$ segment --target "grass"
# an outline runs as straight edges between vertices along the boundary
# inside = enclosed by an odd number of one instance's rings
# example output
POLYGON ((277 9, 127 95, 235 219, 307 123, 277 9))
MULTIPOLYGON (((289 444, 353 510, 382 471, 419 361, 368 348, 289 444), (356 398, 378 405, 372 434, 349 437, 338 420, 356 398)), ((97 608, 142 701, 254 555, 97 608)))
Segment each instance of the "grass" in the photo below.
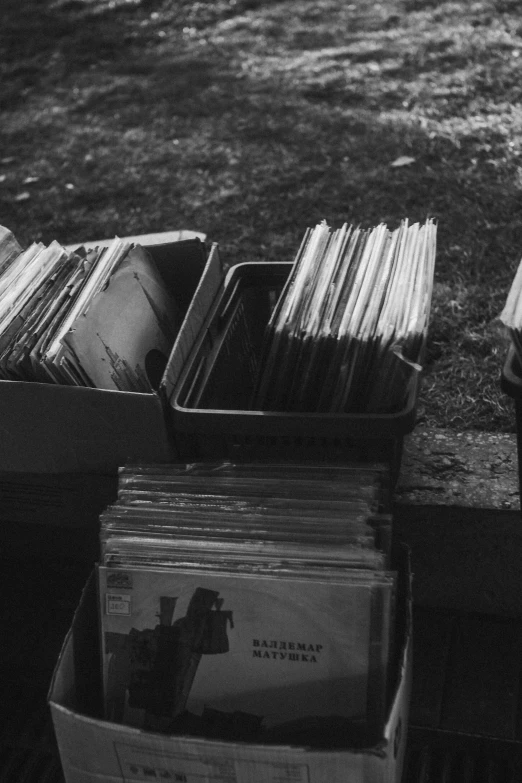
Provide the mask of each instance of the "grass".
POLYGON ((72 242, 108 236, 183 228, 199 229, 218 242, 227 261, 292 259, 305 228, 324 218, 334 226, 346 221, 370 226, 382 220, 394 228, 404 216, 417 221, 433 215, 439 223, 436 286, 419 417, 429 424, 457 429, 514 430, 512 403, 500 393, 499 379, 506 348, 505 336, 497 321, 522 250, 522 17, 518 1, 438 2, 431 0, 281 0, 219 0, 212 2, 149 0, 4 0, 0 14, 0 223, 11 228, 24 244, 34 240, 72 242), (415 162, 395 169, 390 164, 404 154, 415 162))

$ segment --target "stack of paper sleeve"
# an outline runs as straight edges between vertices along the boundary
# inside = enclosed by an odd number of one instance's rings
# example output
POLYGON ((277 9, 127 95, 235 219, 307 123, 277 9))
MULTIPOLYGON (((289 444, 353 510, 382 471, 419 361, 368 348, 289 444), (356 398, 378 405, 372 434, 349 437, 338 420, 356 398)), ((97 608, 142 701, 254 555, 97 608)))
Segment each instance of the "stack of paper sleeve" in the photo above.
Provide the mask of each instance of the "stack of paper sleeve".
POLYGON ((0 226, 0 378, 7 380, 35 381, 130 391, 149 392, 158 378, 154 368, 160 355, 166 363, 179 326, 179 318, 177 308, 150 256, 144 249, 116 238, 109 246, 87 250, 80 248, 75 252, 68 251, 55 241, 50 244, 34 243, 23 251, 9 231, 0 226))
POLYGON ((106 717, 111 720, 158 731, 209 731, 209 721, 227 726, 234 721, 253 729, 249 739, 280 740, 291 726, 316 727, 319 736, 326 726, 341 726, 345 744, 383 730, 388 664, 392 644, 396 573, 389 569, 388 553, 378 547, 391 518, 379 513, 385 468, 373 465, 331 466, 279 464, 197 464, 129 467, 120 471, 118 500, 101 515, 101 561, 98 567, 103 671, 106 717))
POLYGON ((396 231, 389 231, 384 223, 368 231, 346 225, 334 232, 325 222, 307 231, 288 280, 267 327, 260 374, 252 403, 252 409, 279 411, 336 412, 382 412, 395 411, 403 407, 414 376, 419 372, 427 330, 432 292, 436 244, 436 225, 429 219, 424 225, 403 223, 396 231))

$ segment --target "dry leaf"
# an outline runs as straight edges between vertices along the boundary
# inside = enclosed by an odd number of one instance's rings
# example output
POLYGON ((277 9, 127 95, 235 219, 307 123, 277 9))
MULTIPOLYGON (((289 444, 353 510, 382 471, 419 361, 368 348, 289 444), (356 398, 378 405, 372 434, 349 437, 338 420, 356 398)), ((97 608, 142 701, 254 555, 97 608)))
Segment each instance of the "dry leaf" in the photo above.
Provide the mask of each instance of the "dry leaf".
POLYGON ((410 165, 415 162, 415 158, 408 156, 400 156, 389 165, 395 167, 401 167, 405 166, 410 165))

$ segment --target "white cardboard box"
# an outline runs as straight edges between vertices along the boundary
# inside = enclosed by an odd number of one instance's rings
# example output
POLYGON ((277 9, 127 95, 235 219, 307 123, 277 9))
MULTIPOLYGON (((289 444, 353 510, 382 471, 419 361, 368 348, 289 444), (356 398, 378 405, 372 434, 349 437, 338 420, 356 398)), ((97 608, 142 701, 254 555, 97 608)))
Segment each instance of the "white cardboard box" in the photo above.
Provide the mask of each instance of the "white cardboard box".
MULTIPOLYGON (((129 461, 165 462, 174 458, 172 444, 166 428, 163 404, 159 393, 140 393, 16 381, 0 380, 0 472, 35 473, 115 473, 117 467, 129 461)), ((196 240, 204 247, 200 240, 203 235, 185 231, 132 237, 126 239, 142 244, 151 252, 182 310, 186 314, 193 297, 209 265, 217 265, 217 259, 207 258, 203 249, 200 253, 183 251, 183 240, 196 240)), ((107 244, 107 239, 95 244, 107 244)))
POLYGON ((382 740, 372 747, 362 750, 313 750, 301 747, 218 741, 184 736, 163 735, 108 722, 101 718, 101 683, 95 577, 91 574, 60 655, 49 691, 49 702, 66 783, 134 783, 140 781, 168 781, 172 783, 400 783, 405 752, 411 682, 411 607, 408 588, 400 598, 398 606, 397 640, 399 651, 394 677, 395 683, 382 740))

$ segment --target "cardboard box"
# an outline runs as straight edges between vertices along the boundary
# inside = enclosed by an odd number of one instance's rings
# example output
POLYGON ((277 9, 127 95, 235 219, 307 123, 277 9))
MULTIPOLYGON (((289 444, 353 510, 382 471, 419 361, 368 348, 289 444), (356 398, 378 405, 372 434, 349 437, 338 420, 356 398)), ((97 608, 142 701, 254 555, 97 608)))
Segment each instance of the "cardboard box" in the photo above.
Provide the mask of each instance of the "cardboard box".
MULTIPOLYGON (((35 473, 115 473, 117 467, 130 461, 164 462, 173 458, 173 450, 166 428, 162 401, 159 393, 139 393, 0 380, 0 472, 35 473)), ((194 232, 170 232, 163 234, 128 237, 130 241, 140 242, 151 252, 168 286, 185 315, 207 265, 205 246, 194 232)), ((95 244, 109 244, 105 240, 95 244)))
MULTIPOLYGON (((164 462, 180 459, 166 425, 164 390, 148 394, 0 380, 0 546, 7 557, 65 560, 93 564, 98 556, 99 515, 106 506, 115 500, 117 491, 117 467, 131 461, 164 462)), ((185 315, 178 338, 172 350, 170 360, 180 351, 180 362, 184 355, 182 334, 191 334, 194 312, 193 300, 195 292, 207 286, 209 278, 224 275, 216 245, 212 247, 208 255, 200 235, 184 231, 127 238, 149 249, 185 315)))
POLYGON ((391 697, 383 738, 376 746, 363 750, 312 750, 302 747, 227 742, 182 736, 162 735, 108 722, 102 719, 100 660, 95 576, 91 574, 59 658, 49 692, 49 702, 66 783, 134 783, 138 781, 165 781, 185 783, 400 783, 405 752, 411 679, 411 608, 409 586, 402 585, 397 614, 397 644, 399 652, 391 679, 391 697))

